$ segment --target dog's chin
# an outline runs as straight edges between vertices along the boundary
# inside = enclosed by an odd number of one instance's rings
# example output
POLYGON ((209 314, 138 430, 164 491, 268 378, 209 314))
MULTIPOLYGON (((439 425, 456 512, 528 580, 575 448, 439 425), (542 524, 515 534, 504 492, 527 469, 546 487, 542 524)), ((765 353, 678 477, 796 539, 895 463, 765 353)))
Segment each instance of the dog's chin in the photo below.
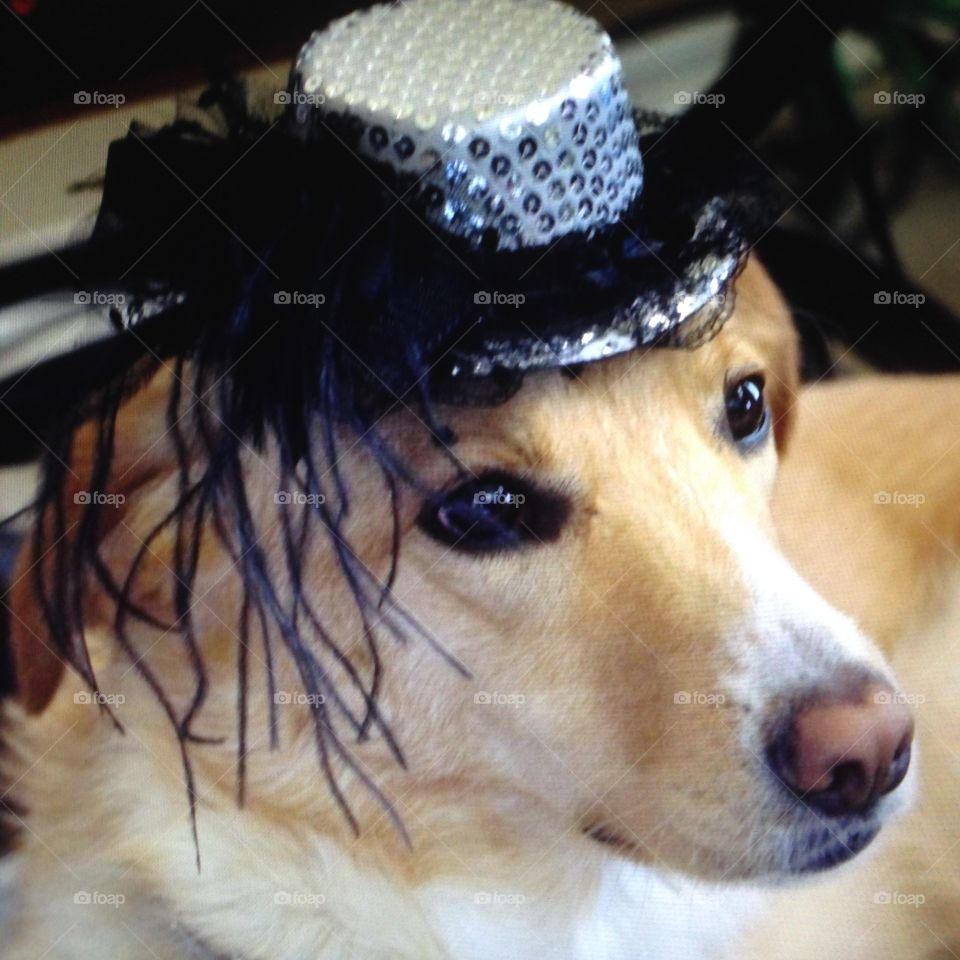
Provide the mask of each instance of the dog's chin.
POLYGON ((888 818, 875 813, 867 816, 854 816, 829 820, 811 816, 811 822, 795 825, 779 836, 773 848, 747 851, 723 872, 724 881, 757 882, 767 885, 786 883, 825 872, 854 860, 876 839, 888 818))
MULTIPOLYGON (((715 849, 699 849, 687 862, 696 865, 697 870, 659 862, 658 866, 695 876, 700 880, 733 884, 758 882, 768 885, 786 883, 829 870, 852 860, 868 847, 878 835, 883 825, 883 818, 850 817, 845 821, 817 822, 813 825, 791 829, 789 839, 784 837, 776 850, 719 851, 715 849)), ((607 848, 611 854, 653 868, 643 846, 628 836, 603 824, 583 831, 590 840, 607 848)))
POLYGON ((803 876, 824 871, 847 862, 864 850, 877 836, 881 829, 881 824, 875 821, 862 824, 843 831, 821 831, 819 836, 812 838, 792 856, 786 876, 803 876))
POLYGON ((883 827, 897 820, 913 806, 917 790, 917 771, 913 766, 902 784, 871 810, 863 814, 827 818, 796 802, 787 803, 780 797, 772 803, 766 798, 767 819, 757 821, 753 840, 743 836, 743 843, 725 849, 708 838, 685 832, 674 821, 672 843, 657 843, 655 858, 651 857, 651 846, 629 830, 618 817, 616 824, 595 820, 581 826, 582 835, 606 848, 610 854, 649 868, 674 872, 712 883, 777 885, 810 877, 854 860, 876 839, 883 827))
POLYGON ((911 807, 916 795, 916 771, 912 768, 906 779, 893 793, 883 798, 877 807, 867 815, 828 819, 811 814, 812 822, 797 826, 783 858, 784 862, 773 873, 773 879, 779 878, 785 880, 817 874, 853 860, 875 840, 883 827, 902 816, 911 807))

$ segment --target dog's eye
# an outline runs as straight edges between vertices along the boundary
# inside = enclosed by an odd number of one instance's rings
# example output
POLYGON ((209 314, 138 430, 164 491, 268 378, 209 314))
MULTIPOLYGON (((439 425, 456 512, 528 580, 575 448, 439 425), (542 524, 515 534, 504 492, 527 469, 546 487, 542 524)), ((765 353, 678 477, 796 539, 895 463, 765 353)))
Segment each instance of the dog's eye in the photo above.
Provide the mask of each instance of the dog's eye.
POLYGON ((541 489, 525 479, 500 471, 488 471, 451 489, 432 496, 424 503, 418 518, 419 527, 436 540, 448 546, 471 552, 485 552, 511 549, 526 543, 534 544, 549 542, 559 536, 570 510, 569 499, 554 492, 541 489))
POLYGON ((726 398, 726 418, 733 439, 743 446, 750 447, 761 441, 768 433, 769 419, 764 400, 764 379, 759 373, 739 379, 728 388, 726 398))

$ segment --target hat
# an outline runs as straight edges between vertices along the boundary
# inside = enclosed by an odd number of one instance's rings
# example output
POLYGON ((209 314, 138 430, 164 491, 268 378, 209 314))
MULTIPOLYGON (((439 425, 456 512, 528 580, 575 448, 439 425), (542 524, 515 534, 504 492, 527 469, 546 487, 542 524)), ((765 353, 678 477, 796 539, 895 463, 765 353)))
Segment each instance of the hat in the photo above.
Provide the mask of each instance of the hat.
POLYGON ((653 142, 665 129, 662 122, 637 127, 610 37, 590 18, 554 0, 413 0, 353 13, 312 36, 297 56, 289 100, 291 132, 306 140, 339 135, 407 203, 417 206, 438 241, 455 244, 462 265, 460 291, 442 305, 474 328, 451 349, 450 373, 482 376, 495 371, 578 364, 655 343, 695 344, 717 329, 730 310, 722 294, 745 254, 747 238, 739 229, 729 203, 716 196, 670 198, 674 222, 663 224, 664 195, 651 204, 643 193, 669 186, 656 171, 645 183, 641 131, 653 142), (477 289, 481 277, 496 289, 477 289))
POLYGON ((356 128, 356 149, 361 156, 409 179, 429 221, 444 233, 467 237, 477 243, 486 230, 494 232, 497 249, 546 248, 562 236, 612 226, 630 207, 642 188, 642 158, 619 63, 609 38, 592 20, 553 0, 416 0, 412 3, 379 6, 348 16, 312 36, 297 56, 292 97, 292 128, 304 138, 336 119, 356 128))
MULTIPOLYGON (((100 346, 77 374, 84 388, 137 353, 184 354, 205 338, 228 366, 272 326, 297 331, 296 362, 319 362, 303 338, 365 382, 364 395, 386 402, 416 384, 442 398, 483 399, 531 369, 577 365, 645 346, 696 346, 717 331, 731 310, 730 283, 771 214, 751 156, 692 115, 676 121, 632 111, 611 39, 594 20, 554 0, 406 0, 353 13, 314 33, 297 55, 288 88, 275 94, 283 116, 272 124, 254 118, 239 101, 238 87, 222 86, 212 94, 229 121, 225 138, 183 120, 153 133, 137 127, 110 147, 101 209, 91 241, 39 272, 53 278, 64 263, 86 288, 122 290, 96 321, 97 298, 90 297, 89 339, 110 338, 120 326, 137 332, 135 338, 100 346)), ((9 377, 30 406, 32 380, 9 377)))

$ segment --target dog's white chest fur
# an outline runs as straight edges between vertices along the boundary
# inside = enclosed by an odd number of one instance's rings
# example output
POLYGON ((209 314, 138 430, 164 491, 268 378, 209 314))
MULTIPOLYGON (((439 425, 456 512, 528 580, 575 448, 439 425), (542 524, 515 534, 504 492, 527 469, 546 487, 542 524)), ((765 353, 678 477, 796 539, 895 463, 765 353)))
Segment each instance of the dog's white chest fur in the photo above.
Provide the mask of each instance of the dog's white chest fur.
POLYGON ((493 956, 524 960, 675 960, 679 957, 700 960, 720 957, 764 904, 765 896, 761 891, 713 887, 683 879, 666 878, 659 872, 612 859, 604 868, 598 884, 587 880, 579 894, 568 884, 534 898, 523 893, 521 884, 514 890, 478 890, 452 885, 436 885, 421 892, 424 909, 452 959, 458 960, 488 960, 493 956))
MULTIPOLYGON (((122 911, 94 912, 73 906, 63 892, 71 885, 61 875, 40 899, 71 905, 52 913, 41 908, 37 926, 8 953, 0 949, 3 960, 31 960, 38 944, 61 940, 63 956, 78 960, 102 955, 101 945, 109 944, 117 960, 138 960, 148 939, 153 945, 150 952, 161 960, 275 957, 291 960, 322 958, 441 960, 667 960, 716 960, 729 955, 740 933, 763 907, 767 895, 757 890, 712 887, 612 859, 598 872, 585 873, 582 886, 570 875, 559 877, 556 887, 533 895, 518 876, 514 889, 463 880, 436 883, 417 889, 410 900, 379 895, 372 889, 357 901, 353 926, 320 910, 293 911, 258 890, 240 911, 234 902, 226 913, 208 907, 192 918, 197 940, 159 904, 139 903, 135 895, 122 911)), ((182 902, 172 915, 182 915, 189 904, 182 902)))

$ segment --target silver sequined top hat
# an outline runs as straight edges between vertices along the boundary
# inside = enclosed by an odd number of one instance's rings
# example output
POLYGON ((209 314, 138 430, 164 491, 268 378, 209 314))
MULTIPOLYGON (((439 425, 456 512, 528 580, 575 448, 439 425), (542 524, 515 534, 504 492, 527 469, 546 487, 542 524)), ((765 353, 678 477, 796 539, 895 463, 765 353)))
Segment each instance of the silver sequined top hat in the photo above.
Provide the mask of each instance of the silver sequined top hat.
POLYGON ((305 135, 330 116, 347 115, 363 124, 357 151, 416 179, 416 189, 427 201, 426 216, 448 233, 475 239, 492 226, 501 250, 545 246, 564 235, 613 224, 642 190, 642 160, 619 62, 609 38, 593 20, 554 0, 406 0, 354 13, 313 34, 296 59, 292 98, 296 125, 305 135))
MULTIPOLYGON (((400 271, 437 294, 406 305, 424 326, 443 330, 455 316, 461 324, 450 374, 483 377, 492 373, 579 364, 650 345, 697 346, 720 329, 733 308, 728 286, 741 266, 756 226, 756 196, 740 190, 739 161, 730 164, 715 140, 698 141, 691 131, 665 136, 673 121, 633 112, 610 39, 594 20, 554 0, 402 0, 353 13, 314 33, 297 56, 287 97, 287 125, 296 141, 343 146, 394 200, 409 206, 468 269, 464 277, 492 281, 475 302, 453 286, 449 266, 435 261, 400 271), (488 290, 509 291, 524 311, 502 307, 488 290)), ((420 236, 405 242, 426 252, 429 244, 420 236)))

